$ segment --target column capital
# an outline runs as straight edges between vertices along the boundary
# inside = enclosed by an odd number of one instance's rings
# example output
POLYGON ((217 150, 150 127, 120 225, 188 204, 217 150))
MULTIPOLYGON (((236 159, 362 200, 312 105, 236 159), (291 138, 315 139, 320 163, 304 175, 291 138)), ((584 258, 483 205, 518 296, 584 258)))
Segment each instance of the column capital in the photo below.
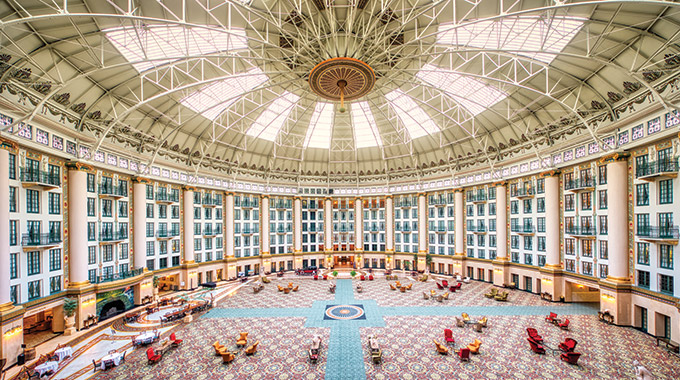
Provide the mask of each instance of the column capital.
POLYGON ((194 191, 194 192, 198 190, 195 186, 187 185, 183 185, 182 188, 182 190, 187 191, 194 191))
POLYGON ((355 196, 354 198, 355 202, 357 200, 362 200, 362 196, 355 196))
POLYGON ((70 160, 70 161, 65 162, 65 166, 70 170, 90 171, 94 171, 94 167, 88 164, 77 161, 70 160))
POLYGON ((425 192, 418 192, 417 195, 419 197, 421 196, 426 197, 427 195, 427 193, 425 192))
POLYGON ((456 193, 462 193, 464 192, 464 188, 460 187, 462 188, 459 188, 453 189, 453 192, 456 193))
POLYGON ((297 200, 302 200, 302 196, 298 195, 296 195, 292 197, 294 198, 292 199, 297 200))
POLYGON ((325 196, 327 197, 324 197, 324 201, 332 201, 332 197, 329 196, 325 196))
POLYGON ((227 196, 234 196, 235 194, 235 192, 231 191, 226 191, 225 194, 227 196))
POLYGON ((268 194, 260 194, 260 198, 263 199, 267 198, 268 200, 270 197, 270 195, 268 194))
POLYGON ((132 182, 135 183, 150 184, 153 182, 149 179, 144 177, 134 176, 132 178, 132 182))
POLYGON ((605 164, 607 164, 619 161, 627 161, 630 156, 630 153, 626 151, 621 151, 617 152, 613 152, 605 155, 600 158, 599 162, 605 164))
POLYGON ((393 199, 394 197, 394 195, 390 194, 388 194, 384 197, 387 199, 393 199))
POLYGON ((492 183, 493 188, 494 187, 506 187, 508 183, 506 180, 503 180, 492 183))
POLYGON ((552 170, 541 172, 539 175, 539 177, 543 178, 559 176, 561 174, 561 170, 557 169, 552 169, 552 170))
POLYGON ((0 149, 8 150, 9 151, 15 153, 18 151, 19 147, 17 143, 11 140, 1 137, 0 138, 0 149))

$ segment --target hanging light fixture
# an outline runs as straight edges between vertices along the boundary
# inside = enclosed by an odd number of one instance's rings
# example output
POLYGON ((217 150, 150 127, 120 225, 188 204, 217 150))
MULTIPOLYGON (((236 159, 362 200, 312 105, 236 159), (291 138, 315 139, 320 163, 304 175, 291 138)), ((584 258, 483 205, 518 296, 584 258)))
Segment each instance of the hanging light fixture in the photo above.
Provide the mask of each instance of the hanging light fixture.
POLYGON ((344 102, 360 98, 371 91, 375 83, 376 78, 373 69, 366 63, 357 59, 346 57, 339 57, 326 60, 316 65, 311 71, 309 77, 309 82, 311 90, 318 95, 326 99, 334 101, 340 101, 339 112, 346 112, 344 102))

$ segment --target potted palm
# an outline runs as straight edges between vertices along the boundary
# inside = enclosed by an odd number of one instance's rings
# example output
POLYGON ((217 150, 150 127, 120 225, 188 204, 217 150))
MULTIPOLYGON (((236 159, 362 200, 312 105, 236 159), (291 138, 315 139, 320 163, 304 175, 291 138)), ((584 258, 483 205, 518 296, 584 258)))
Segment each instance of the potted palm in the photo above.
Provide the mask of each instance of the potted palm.
POLYGON ((337 277, 338 275, 338 271, 336 270, 335 269, 332 273, 333 277, 337 277))
POLYGON ((159 282, 160 280, 158 276, 154 276, 152 282, 153 280, 153 293, 154 295, 158 295, 159 290, 158 289, 159 282))
POLYGON ((356 275, 358 273, 354 270, 353 269, 350 273, 350 274, 352 277, 353 279, 356 275))
POLYGON ((75 316, 78 306, 78 302, 76 298, 64 298, 63 310, 65 318, 65 324, 66 324, 65 328, 64 335, 68 336, 75 333, 75 327, 74 329, 75 321, 75 316))

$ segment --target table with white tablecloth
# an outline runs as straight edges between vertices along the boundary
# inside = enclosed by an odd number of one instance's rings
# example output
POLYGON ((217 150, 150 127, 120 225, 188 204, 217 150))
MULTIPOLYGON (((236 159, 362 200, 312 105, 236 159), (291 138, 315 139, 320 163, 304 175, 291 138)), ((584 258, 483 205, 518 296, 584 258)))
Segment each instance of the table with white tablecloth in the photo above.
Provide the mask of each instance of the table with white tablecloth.
POLYGON ((121 353, 114 352, 116 353, 112 353, 105 356, 101 359, 101 363, 100 367, 102 371, 106 369, 106 363, 109 362, 113 362, 114 366, 118 366, 123 356, 121 353))
POLYGON ((72 356, 74 350, 70 347, 63 347, 59 349, 57 349, 54 353, 58 358, 61 362, 64 358, 72 356))
POLYGON ((157 337, 156 333, 152 331, 148 331, 150 332, 146 332, 134 337, 134 341, 135 343, 148 344, 153 342, 157 337))
POLYGON ((46 373, 52 371, 52 372, 56 372, 59 366, 58 362, 54 361, 49 361, 35 367, 35 371, 38 372, 41 377, 46 373))

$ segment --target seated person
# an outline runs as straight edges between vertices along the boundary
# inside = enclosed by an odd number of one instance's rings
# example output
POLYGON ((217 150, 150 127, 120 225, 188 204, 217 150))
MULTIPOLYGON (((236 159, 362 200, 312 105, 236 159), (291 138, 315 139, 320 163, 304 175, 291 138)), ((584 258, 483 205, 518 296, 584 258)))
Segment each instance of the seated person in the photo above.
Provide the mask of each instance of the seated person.
POLYGON ((376 338, 373 336, 369 336, 368 340, 369 344, 369 346, 372 352, 378 351, 380 350, 379 345, 376 338))
POLYGON ((358 292, 362 292, 363 288, 360 283, 358 286, 357 284, 357 290, 358 292))

